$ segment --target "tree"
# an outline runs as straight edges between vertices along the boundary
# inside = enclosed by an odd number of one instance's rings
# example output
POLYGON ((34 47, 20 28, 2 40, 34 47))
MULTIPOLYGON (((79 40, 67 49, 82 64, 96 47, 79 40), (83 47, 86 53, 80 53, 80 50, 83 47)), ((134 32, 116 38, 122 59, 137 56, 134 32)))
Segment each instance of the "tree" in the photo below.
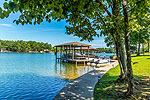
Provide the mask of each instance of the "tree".
MULTIPOLYGON (((13 1, 5 2, 4 5, 4 10, 0 8, 0 16, 1 18, 8 17, 11 12, 15 13, 19 11, 21 13, 19 17, 19 19, 13 21, 17 24, 21 23, 22 25, 27 24, 32 24, 33 21, 35 25, 36 24, 39 24, 45 20, 49 22, 53 19, 59 21, 65 19, 69 24, 70 25, 66 27, 67 34, 72 34, 81 38, 81 40, 85 40, 92 41, 94 36, 98 36, 98 37, 102 35, 109 36, 111 35, 115 45, 116 50, 118 53, 118 58, 120 63, 119 63, 123 71, 123 76, 127 77, 128 83, 128 88, 127 95, 131 95, 133 92, 133 76, 131 63, 130 46, 129 35, 130 31, 129 30, 131 29, 130 20, 134 20, 132 18, 136 19, 138 22, 142 23, 143 19, 144 21, 146 20, 142 17, 148 14, 150 1, 148 0, 143 0, 139 1, 133 0, 128 1, 128 5, 126 1, 127 0, 72 0, 54 0, 56 1, 50 0, 11 0, 13 1), (125 43, 126 54, 124 51, 124 44, 122 43, 125 43), (97 32, 97 30, 100 30, 100 33, 97 32)), ((133 27, 137 25, 138 24, 133 24, 133 27)))
POLYGON ((2 48, 6 48, 6 50, 16 52, 23 52, 36 51, 36 50, 39 51, 43 51, 45 49, 51 50, 52 47, 51 44, 41 42, 31 41, 22 41, 24 40, 13 41, 3 40, 5 41, 1 40, 0 39, 1 46, 2 48), (30 49, 33 48, 32 50, 30 49))
POLYGON ((0 50, 1 48, 1 41, 0 43, 0 50))
MULTIPOLYGON (((138 31, 133 31, 130 35, 130 42, 131 40, 132 44, 136 44, 138 46, 137 55, 140 55, 140 50, 141 44, 147 43, 145 42, 148 41, 149 36, 148 31, 147 29, 141 29, 137 32, 138 31)), ((143 52, 144 52, 144 51, 143 50, 143 52)))

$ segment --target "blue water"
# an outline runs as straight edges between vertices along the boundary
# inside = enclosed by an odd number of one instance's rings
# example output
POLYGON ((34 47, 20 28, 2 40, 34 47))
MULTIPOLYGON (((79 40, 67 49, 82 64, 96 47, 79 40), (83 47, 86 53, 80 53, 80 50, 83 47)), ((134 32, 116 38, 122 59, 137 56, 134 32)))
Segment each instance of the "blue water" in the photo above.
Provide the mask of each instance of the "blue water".
POLYGON ((69 81, 76 78, 93 69, 93 67, 91 67, 75 66, 75 64, 71 64, 65 63, 56 62, 54 53, 42 54, 38 54, 18 53, 0 53, 0 100, 49 100, 53 99, 56 95, 64 86, 68 84, 69 81))

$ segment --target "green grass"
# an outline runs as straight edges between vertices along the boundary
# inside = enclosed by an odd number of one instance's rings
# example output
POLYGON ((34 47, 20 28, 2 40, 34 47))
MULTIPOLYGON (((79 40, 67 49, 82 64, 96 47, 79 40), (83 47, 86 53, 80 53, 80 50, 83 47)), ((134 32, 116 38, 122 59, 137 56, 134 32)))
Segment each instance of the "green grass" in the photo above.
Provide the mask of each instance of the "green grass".
POLYGON ((150 53, 148 54, 147 52, 147 54, 139 56, 132 55, 132 65, 135 82, 141 83, 134 86, 136 87, 135 91, 136 91, 133 96, 126 98, 122 96, 124 96, 124 92, 126 92, 126 83, 116 83, 114 82, 118 77, 120 73, 120 69, 119 66, 116 67, 108 71, 95 86, 94 95, 95 100, 109 100, 109 99, 113 100, 135 99, 135 100, 140 99, 145 99, 150 98, 150 88, 147 88, 148 86, 150 87, 150 57, 150 53), (143 94, 144 93, 146 94, 143 94))

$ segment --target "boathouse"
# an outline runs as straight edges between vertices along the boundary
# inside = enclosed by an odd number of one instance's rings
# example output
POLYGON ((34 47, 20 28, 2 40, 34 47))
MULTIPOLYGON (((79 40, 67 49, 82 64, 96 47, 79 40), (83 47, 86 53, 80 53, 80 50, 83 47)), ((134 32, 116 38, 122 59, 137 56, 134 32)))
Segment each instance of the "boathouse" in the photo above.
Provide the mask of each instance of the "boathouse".
POLYGON ((98 50, 94 48, 90 48, 91 45, 78 42, 72 42, 70 43, 66 43, 54 46, 56 49, 55 54, 56 56, 56 60, 60 60, 68 62, 75 62, 77 66, 77 64, 78 62, 83 63, 84 63, 85 66, 85 62, 91 61, 88 59, 93 55, 88 53, 91 51, 89 50, 96 51, 98 50))

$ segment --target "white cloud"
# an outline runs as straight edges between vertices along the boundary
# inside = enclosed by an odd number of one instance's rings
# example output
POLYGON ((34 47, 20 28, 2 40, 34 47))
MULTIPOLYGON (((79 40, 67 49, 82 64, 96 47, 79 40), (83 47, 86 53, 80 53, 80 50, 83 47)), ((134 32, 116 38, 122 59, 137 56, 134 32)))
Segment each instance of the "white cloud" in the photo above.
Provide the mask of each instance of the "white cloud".
POLYGON ((12 24, 0 24, 0 26, 12 27, 12 24))

